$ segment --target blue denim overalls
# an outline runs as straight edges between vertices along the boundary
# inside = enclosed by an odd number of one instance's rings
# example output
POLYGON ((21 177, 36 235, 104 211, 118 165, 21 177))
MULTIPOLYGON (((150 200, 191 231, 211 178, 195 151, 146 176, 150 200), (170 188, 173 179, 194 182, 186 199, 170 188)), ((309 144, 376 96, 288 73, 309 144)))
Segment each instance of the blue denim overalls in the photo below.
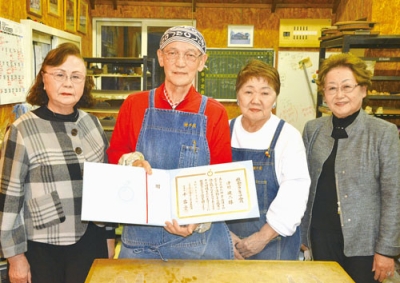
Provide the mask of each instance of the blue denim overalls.
MULTIPOLYGON (((285 122, 281 119, 272 140, 269 149, 260 150, 241 148, 232 148, 233 161, 252 160, 253 164, 256 183, 258 201, 260 213, 260 218, 247 220, 246 219, 227 222, 229 229, 239 237, 243 238, 247 237, 260 230, 262 226, 266 223, 266 214, 272 202, 275 198, 279 189, 279 184, 276 176, 275 167, 275 146, 285 122)), ((262 251, 247 259, 290 260, 298 260, 300 249, 300 234, 298 226, 295 233, 289 237, 285 237, 279 236, 270 241, 262 251)), ((231 136, 234 128, 235 118, 230 122, 231 136)))
MULTIPOLYGON (((154 101, 155 93, 154 88, 149 94, 149 108, 146 110, 136 150, 142 152, 153 168, 164 169, 172 169, 208 165, 210 161, 210 154, 206 137, 206 118, 204 114, 207 103, 207 97, 203 96, 198 114, 171 110, 156 109, 154 101)), ((234 259, 233 245, 227 225, 223 222, 214 222, 206 233, 194 233, 186 238, 168 233, 163 227, 134 225, 124 225, 121 250, 119 258, 186 259, 234 259)))

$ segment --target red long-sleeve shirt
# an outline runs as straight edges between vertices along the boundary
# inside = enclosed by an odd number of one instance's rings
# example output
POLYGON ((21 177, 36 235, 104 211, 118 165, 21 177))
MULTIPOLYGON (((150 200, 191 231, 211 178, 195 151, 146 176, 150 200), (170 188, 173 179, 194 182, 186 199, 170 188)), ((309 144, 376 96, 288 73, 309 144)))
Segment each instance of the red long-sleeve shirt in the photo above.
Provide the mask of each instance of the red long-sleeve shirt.
MULTIPOLYGON (((117 164, 119 159, 124 154, 136 151, 136 146, 144 117, 145 111, 148 107, 149 90, 128 96, 120 109, 110 142, 110 146, 107 151, 109 163, 117 164)), ((215 164, 231 162, 232 158, 230 140, 230 134, 228 118, 226 111, 222 104, 213 99, 209 98, 207 102, 205 113, 207 117, 207 131, 206 135, 210 152, 210 160, 211 164, 215 164)), ((185 98, 174 110, 194 113, 198 112, 201 101, 201 96, 192 85, 185 98)), ((164 95, 164 84, 156 89, 155 100, 155 107, 159 109, 172 109, 164 95)))

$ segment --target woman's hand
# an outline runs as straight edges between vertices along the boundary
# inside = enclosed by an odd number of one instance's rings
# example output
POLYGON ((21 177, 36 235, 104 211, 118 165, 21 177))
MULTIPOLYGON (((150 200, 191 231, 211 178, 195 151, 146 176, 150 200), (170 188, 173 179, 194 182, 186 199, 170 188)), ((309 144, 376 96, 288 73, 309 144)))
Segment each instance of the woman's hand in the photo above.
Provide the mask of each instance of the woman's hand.
POLYGON ((301 250, 303 253, 305 262, 306 261, 311 261, 312 259, 312 257, 311 252, 309 248, 303 244, 301 244, 301 250))
POLYGON ((31 283, 31 277, 30 266, 27 259, 24 254, 19 254, 14 256, 7 259, 9 263, 9 272, 8 270, 10 283, 31 283))
POLYGON ((267 223, 257 232, 253 234, 248 237, 243 239, 235 245, 236 248, 243 257, 246 258, 250 257, 261 252, 268 243, 273 239, 279 235, 271 226, 267 223))
POLYGON ((269 241, 264 238, 260 232, 257 232, 248 237, 243 239, 235 245, 236 248, 243 257, 243 258, 247 258, 257 254, 262 251, 269 241))
POLYGON ((241 253, 237 250, 236 246, 241 240, 237 235, 230 231, 231 237, 233 242, 233 246, 234 254, 235 259, 242 260, 246 259, 240 254, 241 253))
POLYGON ((164 227, 166 231, 170 232, 169 233, 184 237, 190 236, 194 231, 197 228, 198 224, 180 225, 179 225, 175 219, 174 219, 172 223, 168 221, 164 223, 167 225, 164 227))
POLYGON ((111 259, 113 259, 115 255, 115 241, 116 243, 115 239, 107 239, 108 254, 108 258, 111 259))
POLYGON ((381 282, 388 277, 392 277, 394 275, 395 269, 395 263, 393 258, 391 258, 375 253, 374 258, 372 271, 375 272, 374 278, 375 280, 379 280, 379 282, 381 282))

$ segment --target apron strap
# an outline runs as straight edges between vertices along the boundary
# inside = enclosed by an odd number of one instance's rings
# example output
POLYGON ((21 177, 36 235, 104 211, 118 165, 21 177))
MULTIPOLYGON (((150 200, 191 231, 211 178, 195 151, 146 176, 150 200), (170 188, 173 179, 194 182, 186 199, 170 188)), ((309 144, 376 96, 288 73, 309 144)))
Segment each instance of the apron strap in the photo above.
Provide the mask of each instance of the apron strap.
POLYGON ((208 97, 207 97, 203 95, 202 94, 202 99, 199 110, 198 114, 202 114, 204 115, 207 103, 208 97))
POLYGON ((149 97, 149 108, 154 108, 155 106, 154 98, 155 96, 155 92, 156 88, 154 88, 150 90, 149 97))
MULTIPOLYGON (((269 148, 269 150, 274 149, 280 134, 282 129, 285 122, 285 121, 281 119, 275 132, 269 148)), ((233 118, 230 123, 230 136, 232 139, 232 135, 234 126, 236 119, 237 118, 233 118)))
POLYGON ((285 122, 284 120, 280 120, 280 121, 276 130, 273 138, 270 145, 269 149, 274 149, 280 134, 282 129, 285 122))
MULTIPOLYGON (((204 115, 207 104, 208 97, 207 97, 203 95, 202 94, 202 98, 198 113, 204 115)), ((155 106, 154 100, 155 98, 155 94, 156 88, 154 88, 150 90, 149 97, 149 108, 154 108, 155 106)))

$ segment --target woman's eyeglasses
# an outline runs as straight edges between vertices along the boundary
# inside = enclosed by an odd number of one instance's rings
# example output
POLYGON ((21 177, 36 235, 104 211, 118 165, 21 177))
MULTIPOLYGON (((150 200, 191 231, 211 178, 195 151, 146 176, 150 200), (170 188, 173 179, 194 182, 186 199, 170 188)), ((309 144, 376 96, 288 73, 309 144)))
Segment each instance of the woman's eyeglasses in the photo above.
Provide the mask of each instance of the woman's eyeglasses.
POLYGON ((83 82, 84 81, 85 81, 86 76, 82 75, 83 74, 74 73, 69 76, 64 72, 62 71, 56 71, 52 73, 51 73, 44 71, 43 72, 52 76, 56 81, 63 82, 69 77, 69 78, 73 84, 74 83, 78 84, 83 82))
POLYGON ((355 88, 356 87, 360 85, 358 84, 353 84, 355 85, 348 84, 344 84, 339 87, 335 86, 329 86, 324 88, 324 91, 328 94, 333 95, 337 94, 339 90, 343 93, 351 93, 355 88))

